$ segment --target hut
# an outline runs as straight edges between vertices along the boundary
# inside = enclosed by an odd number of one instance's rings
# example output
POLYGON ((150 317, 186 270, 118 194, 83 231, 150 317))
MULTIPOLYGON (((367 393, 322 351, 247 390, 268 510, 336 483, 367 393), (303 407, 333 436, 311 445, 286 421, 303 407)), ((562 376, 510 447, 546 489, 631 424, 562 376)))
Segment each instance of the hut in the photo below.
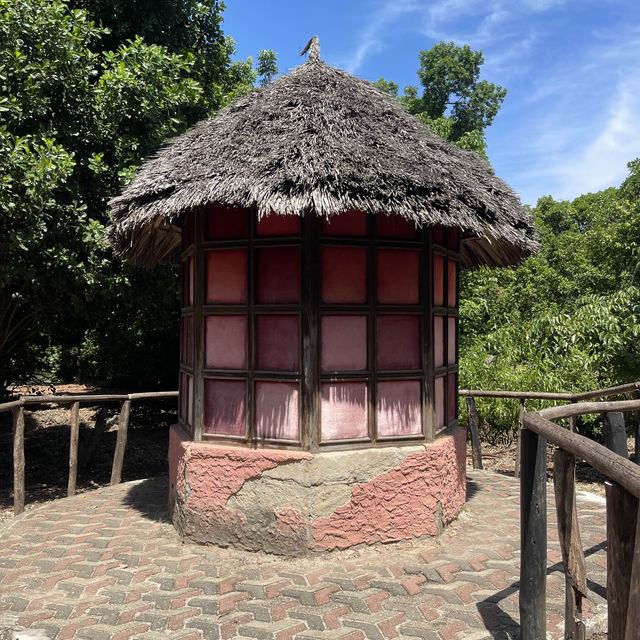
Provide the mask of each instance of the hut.
POLYGON ((457 426, 458 283, 460 267, 517 264, 536 249, 530 215, 484 160, 441 139, 373 85, 322 62, 315 38, 307 62, 263 88, 257 89, 171 142, 144 165, 123 193, 111 201, 112 222, 107 235, 116 252, 137 264, 150 266, 164 259, 183 263, 179 420, 170 433, 170 504, 173 522, 182 535, 197 541, 296 554, 434 534, 460 511, 465 501, 465 431, 457 426))

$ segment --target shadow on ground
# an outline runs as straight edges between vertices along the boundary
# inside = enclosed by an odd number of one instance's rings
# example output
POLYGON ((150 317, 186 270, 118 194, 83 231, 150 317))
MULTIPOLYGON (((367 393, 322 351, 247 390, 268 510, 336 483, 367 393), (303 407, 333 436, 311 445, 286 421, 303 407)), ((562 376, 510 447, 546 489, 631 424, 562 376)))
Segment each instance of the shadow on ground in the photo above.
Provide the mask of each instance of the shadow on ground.
POLYGON ((170 522, 167 511, 169 483, 167 475, 162 475, 140 481, 131 487, 124 498, 123 503, 134 509, 145 517, 157 522, 170 522))

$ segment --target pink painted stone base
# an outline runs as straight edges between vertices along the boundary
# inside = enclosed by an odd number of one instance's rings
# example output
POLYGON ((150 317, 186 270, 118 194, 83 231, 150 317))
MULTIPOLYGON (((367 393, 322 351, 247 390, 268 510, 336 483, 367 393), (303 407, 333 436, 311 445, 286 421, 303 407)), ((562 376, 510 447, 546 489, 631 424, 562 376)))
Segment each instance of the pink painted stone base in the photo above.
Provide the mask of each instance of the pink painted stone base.
POLYGON ((291 555, 347 548, 355 545, 397 541, 427 535, 434 535, 460 512, 465 502, 465 430, 454 428, 427 445, 325 452, 314 455, 306 452, 230 447, 192 442, 178 425, 171 427, 169 451, 170 490, 169 503, 173 523, 181 535, 193 541, 291 555))

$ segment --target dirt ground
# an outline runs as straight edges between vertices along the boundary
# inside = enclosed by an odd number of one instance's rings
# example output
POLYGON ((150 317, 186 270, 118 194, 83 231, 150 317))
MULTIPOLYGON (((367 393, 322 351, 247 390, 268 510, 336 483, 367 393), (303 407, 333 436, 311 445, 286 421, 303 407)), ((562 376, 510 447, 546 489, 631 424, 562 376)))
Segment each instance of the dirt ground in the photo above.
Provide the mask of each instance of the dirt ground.
MULTIPOLYGON (((26 509, 66 495, 68 473, 69 409, 50 405, 25 412, 26 509)), ((176 400, 133 402, 122 477, 123 482, 167 473, 168 426, 176 420, 176 400)), ((77 493, 84 493, 109 483, 117 430, 118 404, 109 404, 105 410, 105 430, 99 434, 94 428, 99 408, 82 406, 80 413, 79 464, 77 493)), ((12 429, 10 412, 0 415, 0 523, 13 516, 12 477, 12 429)), ((510 475, 514 473, 515 445, 495 446, 482 443, 483 468, 510 475)), ((95 388, 78 385, 64 385, 55 387, 44 386, 19 388, 15 392, 23 394, 118 393, 113 389, 95 388)), ((604 496, 603 477, 589 466, 579 462, 577 469, 577 489, 604 496)), ((548 477, 551 478, 553 461, 549 450, 548 461, 548 477)), ((471 466, 471 453, 468 449, 467 464, 471 466)), ((633 450, 633 440, 629 439, 629 447, 633 450)))

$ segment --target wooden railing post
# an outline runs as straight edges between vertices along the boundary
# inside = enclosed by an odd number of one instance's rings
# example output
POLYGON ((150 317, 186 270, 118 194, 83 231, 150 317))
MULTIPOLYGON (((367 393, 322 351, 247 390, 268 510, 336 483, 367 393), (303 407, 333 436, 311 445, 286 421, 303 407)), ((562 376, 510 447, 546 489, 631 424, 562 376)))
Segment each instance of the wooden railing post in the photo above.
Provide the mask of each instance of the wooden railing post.
POLYGON ((479 422, 474 398, 469 395, 466 399, 468 419, 471 437, 472 451, 472 458, 473 468, 483 469, 481 448, 479 432, 479 422))
MULTIPOLYGON (((632 596, 631 587, 632 570, 635 558, 636 528, 638 516, 638 499, 615 482, 606 481, 605 486, 607 505, 607 590, 608 612, 608 640, 626 640, 627 620, 629 601, 632 596)), ((623 414, 618 412, 608 412, 605 417, 604 426, 605 442, 608 448, 627 460, 628 454, 623 414)))
POLYGON ((514 468, 514 478, 520 478, 521 462, 521 439, 522 429, 524 428, 523 421, 525 410, 525 399, 521 398, 519 402, 519 406, 518 427, 516 443, 516 452, 514 468))
POLYGON ((125 400, 122 404, 119 419, 116 445, 114 455, 110 485, 120 484, 121 480, 124 456, 126 445, 131 402, 130 400, 125 400))
POLYGON ((67 494, 69 496, 75 495, 77 478, 78 462, 79 421, 79 402, 73 402, 70 414, 70 423, 71 429, 70 434, 69 457, 69 472, 67 494))
POLYGON ((546 636, 546 585, 547 539, 546 482, 546 441, 534 432, 525 428, 521 434, 522 452, 520 485, 521 509, 521 558, 519 607, 520 611, 521 636, 522 640, 544 640, 546 636))
POLYGON ((24 433, 25 423, 23 406, 13 408, 13 457, 14 479, 13 485, 14 501, 14 515, 18 515, 24 511, 25 499, 25 466, 24 443, 24 433))
POLYGON ((628 455, 626 431, 623 414, 620 412, 609 412, 605 414, 604 425, 605 444, 608 449, 628 459, 628 455))
POLYGON ((631 575, 626 625, 626 631, 625 640, 633 640, 636 636, 640 627, 640 510, 639 508, 636 523, 636 531, 633 558, 633 565, 631 571, 631 575))
POLYGON ((561 548, 565 573, 565 627, 564 636, 565 640, 585 640, 586 630, 582 617, 582 598, 587 597, 587 590, 586 569, 579 529, 577 513, 575 487, 575 456, 557 448, 554 455, 554 482, 559 540, 561 548))
MULTIPOLYGON (((636 464, 640 465, 640 411, 635 411, 635 432, 634 453, 634 457, 636 464)), ((640 391, 635 391, 634 396, 635 400, 640 400, 640 391)))

